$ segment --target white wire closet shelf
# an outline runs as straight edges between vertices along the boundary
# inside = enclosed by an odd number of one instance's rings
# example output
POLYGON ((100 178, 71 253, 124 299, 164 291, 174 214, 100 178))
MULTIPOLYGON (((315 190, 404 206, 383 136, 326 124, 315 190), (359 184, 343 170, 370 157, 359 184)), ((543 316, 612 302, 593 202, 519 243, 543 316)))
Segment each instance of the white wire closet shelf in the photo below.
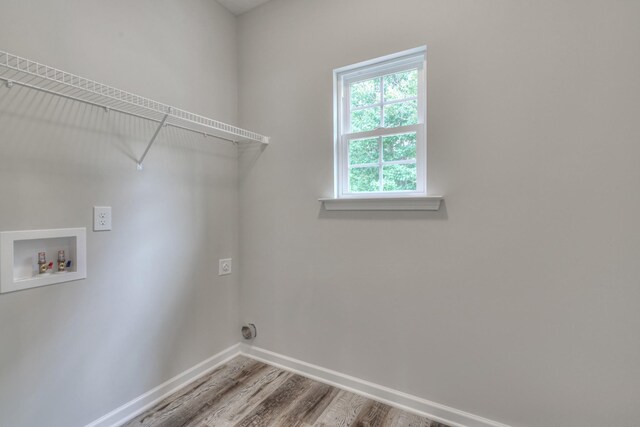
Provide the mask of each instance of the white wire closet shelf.
POLYGON ((107 111, 115 111, 155 122, 159 125, 145 151, 137 163, 141 170, 143 161, 163 126, 169 126, 194 132, 232 142, 254 142, 269 144, 269 137, 177 108, 104 84, 27 59, 0 50, 0 80, 10 88, 15 84, 54 95, 104 108, 107 111))

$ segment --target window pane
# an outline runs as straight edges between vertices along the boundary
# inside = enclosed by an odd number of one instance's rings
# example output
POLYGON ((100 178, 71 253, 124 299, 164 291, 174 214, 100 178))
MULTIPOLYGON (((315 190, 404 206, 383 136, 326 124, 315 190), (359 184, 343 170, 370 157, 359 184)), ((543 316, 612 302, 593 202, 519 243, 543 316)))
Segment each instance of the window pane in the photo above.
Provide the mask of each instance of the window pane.
POLYGON ((413 133, 409 133, 384 137, 382 138, 383 152, 383 161, 387 162, 394 161, 416 159, 416 132, 413 133))
POLYGON ((418 74, 417 70, 408 71, 384 76, 384 100, 387 101, 403 99, 413 97, 417 97, 418 79, 418 74))
POLYGON ((380 78, 373 79, 357 82, 350 85, 351 103, 351 108, 361 107, 374 104, 380 102, 380 78))
POLYGON ((349 164, 353 165, 356 164, 362 164, 379 163, 379 144, 378 138, 370 138, 368 139, 353 140, 349 142, 349 164))
POLYGON ((350 192, 375 192, 379 191, 379 167, 364 167, 362 168, 349 168, 349 184, 350 192))
POLYGON ((351 114, 351 132, 360 132, 373 130, 381 126, 380 119, 380 107, 374 107, 353 111, 351 114))
POLYGON ((384 181, 383 191, 391 191, 414 190, 417 188, 416 181, 416 164, 401 164, 399 165, 387 165, 383 166, 383 183, 384 181))
POLYGON ((416 124, 418 123, 417 100, 387 105, 384 108, 384 119, 385 127, 389 128, 416 124))

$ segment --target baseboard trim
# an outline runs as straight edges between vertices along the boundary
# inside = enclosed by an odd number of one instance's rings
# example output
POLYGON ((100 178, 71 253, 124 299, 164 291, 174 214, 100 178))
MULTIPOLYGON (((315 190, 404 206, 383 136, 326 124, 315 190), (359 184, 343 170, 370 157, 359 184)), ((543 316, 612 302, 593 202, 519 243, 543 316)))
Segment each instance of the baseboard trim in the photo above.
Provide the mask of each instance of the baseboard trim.
POLYGON ((454 427, 510 427, 507 425, 494 421, 402 392, 328 369, 260 348, 245 344, 241 344, 241 353, 246 356, 263 362, 304 376, 396 407, 454 427))
POLYGON ((203 361, 172 378, 151 390, 134 399, 87 425, 84 427, 114 427, 119 426, 135 417, 191 382, 207 374, 213 370, 241 353, 241 348, 240 344, 236 344, 203 361))

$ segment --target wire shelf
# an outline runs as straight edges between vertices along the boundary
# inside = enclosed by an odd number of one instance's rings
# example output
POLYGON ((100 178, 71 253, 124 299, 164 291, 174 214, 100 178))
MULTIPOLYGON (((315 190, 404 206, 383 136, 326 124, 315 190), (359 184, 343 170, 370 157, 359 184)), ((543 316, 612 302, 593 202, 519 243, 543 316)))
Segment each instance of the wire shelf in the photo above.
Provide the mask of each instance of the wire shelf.
MULTIPOLYGON (((174 107, 104 84, 24 58, 0 50, 0 80, 10 87, 15 84, 70 99, 131 115, 156 122, 162 125, 170 126, 234 142, 259 142, 267 145, 270 139, 265 136, 174 107)), ((157 131, 147 149, 151 146, 158 132, 157 131)), ((144 159, 146 151, 139 163, 144 159)))

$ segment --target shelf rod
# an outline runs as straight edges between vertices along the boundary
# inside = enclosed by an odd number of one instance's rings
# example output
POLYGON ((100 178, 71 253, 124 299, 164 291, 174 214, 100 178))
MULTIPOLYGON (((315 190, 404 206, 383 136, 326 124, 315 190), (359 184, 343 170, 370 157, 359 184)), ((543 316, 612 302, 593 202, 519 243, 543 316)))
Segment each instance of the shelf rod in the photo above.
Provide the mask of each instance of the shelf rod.
POLYGON ((151 139, 148 144, 145 150, 140 159, 137 163, 137 168, 140 172, 143 168, 143 162, 151 147, 155 141, 162 128, 164 127, 167 120, 171 112, 171 108, 170 106, 167 113, 162 120, 151 139))
MULTIPOLYGON (((68 95, 42 88, 26 83, 21 82, 0 76, 0 81, 4 81, 10 89, 14 85, 18 85, 53 95, 105 109, 107 112, 112 111, 151 121, 157 123, 162 123, 162 120, 124 110, 115 107, 107 106, 103 104, 68 95)), ((172 123, 165 123, 166 126, 172 127, 192 132, 230 142, 237 142, 236 140, 224 137, 214 134, 193 129, 172 123)))

